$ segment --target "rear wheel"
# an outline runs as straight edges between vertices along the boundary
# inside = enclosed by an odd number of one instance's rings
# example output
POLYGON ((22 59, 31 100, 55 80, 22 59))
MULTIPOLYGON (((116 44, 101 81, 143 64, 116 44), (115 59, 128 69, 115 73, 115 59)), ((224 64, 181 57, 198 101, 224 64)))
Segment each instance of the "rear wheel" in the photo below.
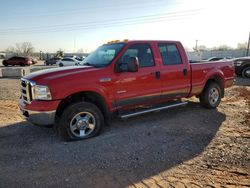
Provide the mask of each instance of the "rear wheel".
POLYGON ((67 107, 62 114, 59 120, 59 132, 60 134, 64 139, 68 141, 73 140, 80 140, 92 137, 98 135, 101 131, 102 127, 104 124, 104 119, 102 114, 98 107, 91 103, 85 102, 78 102, 67 107))
POLYGON ((212 82, 210 82, 206 87, 199 97, 201 105, 207 108, 211 108, 209 109, 215 108, 220 104, 222 95, 222 90, 218 83, 212 82))
POLYGON ((242 76, 246 78, 250 78, 250 67, 245 67, 247 68, 244 68, 242 72, 242 76))
POLYGON ((59 63, 59 67, 63 67, 63 63, 59 63))

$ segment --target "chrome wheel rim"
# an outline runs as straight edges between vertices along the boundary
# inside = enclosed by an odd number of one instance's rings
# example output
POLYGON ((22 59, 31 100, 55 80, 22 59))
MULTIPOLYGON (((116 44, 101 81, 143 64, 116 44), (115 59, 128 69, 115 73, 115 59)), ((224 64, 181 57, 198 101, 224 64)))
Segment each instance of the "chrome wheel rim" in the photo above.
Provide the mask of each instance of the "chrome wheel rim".
POLYGON ((86 137, 91 134, 94 130, 96 125, 96 120, 94 116, 91 113, 87 112, 79 112, 79 113, 75 115, 72 119, 70 123, 70 130, 73 135, 77 137, 82 138, 86 137))
POLYGON ((215 105, 218 101, 219 97, 219 92, 217 88, 212 88, 209 92, 209 101, 211 105, 215 105))
POLYGON ((250 68, 245 71, 245 76, 250 78, 250 68))

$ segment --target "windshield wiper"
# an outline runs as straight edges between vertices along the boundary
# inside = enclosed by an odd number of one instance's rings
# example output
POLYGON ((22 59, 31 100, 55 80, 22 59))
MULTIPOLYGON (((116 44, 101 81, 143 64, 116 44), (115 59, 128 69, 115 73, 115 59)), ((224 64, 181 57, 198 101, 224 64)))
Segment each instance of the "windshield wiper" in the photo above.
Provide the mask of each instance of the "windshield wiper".
POLYGON ((92 66, 97 68, 104 67, 107 65, 105 64, 92 64, 88 62, 85 63, 81 65, 83 65, 92 66))
POLYGON ((91 63, 87 62, 82 65, 84 65, 93 66, 91 63))

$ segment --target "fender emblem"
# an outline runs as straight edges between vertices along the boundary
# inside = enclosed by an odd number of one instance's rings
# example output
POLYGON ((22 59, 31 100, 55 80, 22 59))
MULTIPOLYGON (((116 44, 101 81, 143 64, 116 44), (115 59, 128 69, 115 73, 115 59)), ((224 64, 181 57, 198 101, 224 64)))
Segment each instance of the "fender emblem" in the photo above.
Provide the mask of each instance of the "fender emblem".
POLYGON ((125 90, 119 90, 121 91, 117 91, 117 94, 120 94, 128 92, 125 90))
POLYGON ((111 80, 111 78, 100 78, 100 80, 98 81, 103 82, 110 82, 111 80))

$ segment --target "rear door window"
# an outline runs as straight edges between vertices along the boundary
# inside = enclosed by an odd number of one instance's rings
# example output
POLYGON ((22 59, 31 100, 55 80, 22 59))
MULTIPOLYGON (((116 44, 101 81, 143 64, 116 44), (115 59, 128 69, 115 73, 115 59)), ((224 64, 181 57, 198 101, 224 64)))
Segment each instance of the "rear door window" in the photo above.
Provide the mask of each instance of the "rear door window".
POLYGON ((182 64, 182 62, 180 54, 178 49, 176 45, 174 44, 158 44, 158 48, 161 55, 162 61, 164 65, 175 65, 182 64))

